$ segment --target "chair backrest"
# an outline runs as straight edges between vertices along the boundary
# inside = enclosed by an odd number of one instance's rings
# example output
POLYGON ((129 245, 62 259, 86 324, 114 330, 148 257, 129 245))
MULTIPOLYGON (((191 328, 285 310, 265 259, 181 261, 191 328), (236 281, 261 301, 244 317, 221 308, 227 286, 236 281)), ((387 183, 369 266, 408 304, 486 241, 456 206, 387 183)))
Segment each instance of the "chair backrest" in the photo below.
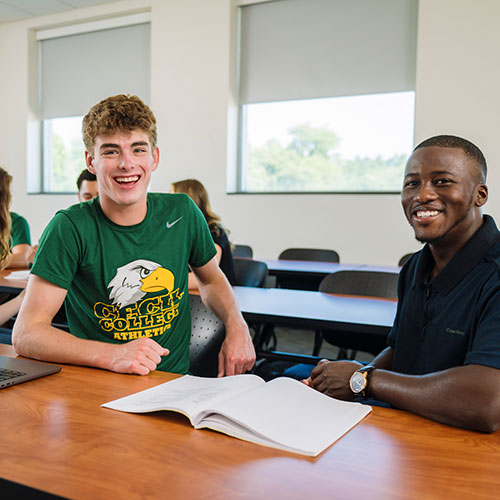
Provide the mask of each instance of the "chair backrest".
POLYGON ((347 270, 332 273, 326 276, 321 282, 319 287, 319 291, 327 293, 332 293, 389 298, 397 298, 398 273, 355 270, 347 270))
POLYGON ((246 245, 241 245, 235 244, 232 252, 234 257, 249 258, 253 258, 253 250, 250 246, 246 245))
POLYGON ((400 259, 398 263, 398 266, 403 266, 413 255, 413 253, 410 253, 403 255, 400 259))
POLYGON ((268 267, 264 262, 243 258, 235 258, 234 261, 236 278, 235 285, 250 287, 263 287, 268 275, 268 267))
POLYGON ((281 252, 278 259, 285 260, 301 260, 320 261, 337 263, 340 262, 339 256, 337 252, 333 250, 325 249, 318 249, 296 248, 290 248, 281 252))
POLYGON ((225 336, 225 326, 203 303, 199 295, 190 295, 191 320, 192 324, 191 330, 190 351, 190 372, 194 375, 208 377, 216 377, 218 369, 218 354, 225 336))

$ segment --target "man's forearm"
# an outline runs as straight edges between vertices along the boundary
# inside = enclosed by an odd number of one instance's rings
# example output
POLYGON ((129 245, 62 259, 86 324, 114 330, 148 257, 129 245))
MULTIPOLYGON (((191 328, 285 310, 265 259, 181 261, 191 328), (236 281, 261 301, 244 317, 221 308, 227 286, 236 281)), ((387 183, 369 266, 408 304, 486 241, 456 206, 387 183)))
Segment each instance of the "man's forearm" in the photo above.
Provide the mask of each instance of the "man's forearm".
POLYGON ((0 305, 0 324, 7 322, 11 318, 18 313, 24 296, 24 291, 18 295, 4 303, 0 305))
POLYGON ((13 269, 14 268, 28 268, 30 263, 28 259, 28 254, 31 248, 30 245, 24 244, 20 244, 13 248, 12 251, 11 257, 6 267, 13 269))
POLYGON ((193 269, 199 280, 200 293, 203 301, 216 315, 224 324, 226 328, 226 336, 219 353, 218 365, 218 376, 232 375, 245 372, 251 369, 255 362, 255 352, 247 325, 236 303, 232 288, 213 258, 205 267, 193 269))
POLYGON ((390 370, 392 369, 394 351, 391 347, 387 347, 387 348, 380 352, 369 364, 374 366, 379 369, 390 370))
POLYGON ((132 373, 140 375, 146 375, 155 369, 163 357, 168 355, 169 351, 151 338, 141 338, 122 344, 114 344, 110 343, 78 338, 69 333, 63 331, 41 322, 30 325, 29 334, 21 324, 15 328, 14 337, 14 348, 19 354, 37 359, 54 362, 95 367, 121 373, 132 373))
POLYGON ((21 320, 17 320, 13 333, 13 346, 17 353, 24 356, 46 361, 82 365, 108 369, 106 365, 106 356, 107 344, 100 342, 77 338, 69 333, 42 322, 26 325, 21 320))
POLYGON ((451 425, 486 432, 492 432, 500 427, 500 408, 499 397, 500 371, 493 368, 477 365, 469 365, 420 376, 410 376, 379 369, 372 372, 369 379, 368 394, 376 399, 384 401, 395 407, 410 411, 434 420, 451 425), (488 380, 487 385, 483 380, 488 380))

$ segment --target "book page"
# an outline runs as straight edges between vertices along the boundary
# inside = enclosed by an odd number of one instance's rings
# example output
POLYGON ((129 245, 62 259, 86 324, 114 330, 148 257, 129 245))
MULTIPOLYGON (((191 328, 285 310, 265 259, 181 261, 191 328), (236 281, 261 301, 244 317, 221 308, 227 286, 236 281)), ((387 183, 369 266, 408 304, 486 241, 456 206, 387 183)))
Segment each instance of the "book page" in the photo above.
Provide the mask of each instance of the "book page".
POLYGON ((371 406, 333 399, 293 379, 282 377, 239 395, 211 406, 212 413, 205 411, 199 425, 208 427, 242 439, 313 456, 317 455, 347 432, 371 411, 371 406), (236 422, 238 426, 232 426, 230 421, 236 422), (220 419, 218 413, 226 418, 220 419))
POLYGON ((196 416, 204 409, 242 392, 249 390, 259 385, 266 384, 261 378, 255 375, 244 374, 230 377, 216 378, 208 378, 186 375, 157 386, 101 405, 104 407, 121 411, 136 413, 142 413, 163 410, 169 410, 181 412, 190 419, 192 424, 196 425, 196 416))

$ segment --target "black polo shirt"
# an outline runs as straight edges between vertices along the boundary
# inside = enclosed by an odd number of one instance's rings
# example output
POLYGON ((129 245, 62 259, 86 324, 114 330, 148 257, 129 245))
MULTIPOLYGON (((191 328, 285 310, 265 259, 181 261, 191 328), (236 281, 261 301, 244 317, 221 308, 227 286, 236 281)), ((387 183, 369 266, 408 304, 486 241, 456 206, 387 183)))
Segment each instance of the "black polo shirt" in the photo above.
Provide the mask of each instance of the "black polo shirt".
POLYGON ((477 364, 500 368, 500 234, 492 217, 484 215, 482 226, 436 277, 427 281, 435 261, 427 245, 410 259, 401 271, 399 281, 397 314, 387 342, 394 350, 393 371, 416 375, 430 373, 457 366, 477 364))

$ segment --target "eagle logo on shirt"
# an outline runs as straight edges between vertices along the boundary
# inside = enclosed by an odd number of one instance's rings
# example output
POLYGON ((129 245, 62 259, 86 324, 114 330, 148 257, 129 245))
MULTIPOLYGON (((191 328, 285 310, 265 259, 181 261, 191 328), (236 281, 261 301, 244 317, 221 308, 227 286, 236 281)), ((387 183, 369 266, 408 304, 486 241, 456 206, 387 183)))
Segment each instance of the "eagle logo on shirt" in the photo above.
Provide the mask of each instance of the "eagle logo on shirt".
POLYGON ((110 303, 98 302, 94 305, 94 313, 99 319, 99 324, 103 331, 115 340, 127 341, 143 337, 156 337, 161 336, 172 327, 172 322, 179 314, 178 308, 184 292, 174 288, 175 279, 173 273, 156 262, 140 259, 131 262, 117 269, 115 275, 108 284, 110 303), (145 297, 149 293, 156 293, 152 296, 145 297), (154 292, 165 292, 159 294, 154 292))
POLYGON ((141 300, 147 293, 165 290, 170 293, 174 288, 174 277, 173 273, 159 264, 148 260, 141 259, 129 263, 117 269, 116 274, 113 279, 109 282, 108 286, 111 290, 109 297, 113 304, 121 308, 141 300))

